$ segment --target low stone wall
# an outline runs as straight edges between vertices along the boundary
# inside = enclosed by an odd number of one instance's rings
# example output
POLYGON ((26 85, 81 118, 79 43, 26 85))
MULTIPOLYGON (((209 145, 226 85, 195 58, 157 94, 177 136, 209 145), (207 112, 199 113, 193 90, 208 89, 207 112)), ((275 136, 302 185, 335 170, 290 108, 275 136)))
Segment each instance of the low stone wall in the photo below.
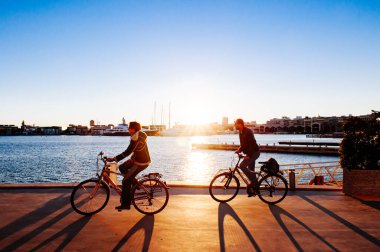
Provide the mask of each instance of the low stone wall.
POLYGON ((355 196, 380 196, 380 170, 351 170, 343 169, 343 192, 348 195, 355 196))

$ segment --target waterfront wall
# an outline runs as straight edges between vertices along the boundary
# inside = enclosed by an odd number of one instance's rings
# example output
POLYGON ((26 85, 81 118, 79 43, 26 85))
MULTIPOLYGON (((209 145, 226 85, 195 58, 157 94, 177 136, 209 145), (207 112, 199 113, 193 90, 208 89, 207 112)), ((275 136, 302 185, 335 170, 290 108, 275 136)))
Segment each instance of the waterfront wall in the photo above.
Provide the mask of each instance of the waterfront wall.
POLYGON ((355 196, 380 196, 380 170, 352 170, 344 169, 343 176, 343 192, 348 195, 355 196))
MULTIPOLYGON (((275 153, 282 153, 299 154, 322 155, 338 156, 338 148, 322 147, 321 146, 317 147, 305 146, 307 147, 293 146, 289 146, 269 145, 260 145, 260 152, 275 153)), ((240 145, 222 144, 193 144, 192 147, 196 149, 220 150, 227 150, 234 151, 238 149, 240 145)))

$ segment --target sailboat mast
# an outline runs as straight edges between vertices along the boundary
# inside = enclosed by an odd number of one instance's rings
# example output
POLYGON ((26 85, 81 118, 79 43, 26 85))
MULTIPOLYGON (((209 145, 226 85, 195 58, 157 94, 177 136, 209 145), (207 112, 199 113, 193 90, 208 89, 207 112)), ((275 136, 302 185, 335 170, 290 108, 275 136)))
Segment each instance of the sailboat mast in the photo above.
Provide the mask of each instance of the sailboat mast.
POLYGON ((171 102, 169 102, 169 122, 168 126, 169 130, 170 128, 171 124, 170 126, 171 122, 171 102))

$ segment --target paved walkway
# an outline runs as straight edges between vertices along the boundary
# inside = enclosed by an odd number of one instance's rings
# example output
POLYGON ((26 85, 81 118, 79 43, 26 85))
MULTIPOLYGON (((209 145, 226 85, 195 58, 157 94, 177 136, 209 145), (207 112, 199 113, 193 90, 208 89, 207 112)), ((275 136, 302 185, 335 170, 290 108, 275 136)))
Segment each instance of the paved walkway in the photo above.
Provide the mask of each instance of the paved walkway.
POLYGON ((242 194, 227 204, 220 204, 212 200, 205 189, 191 189, 181 188, 171 189, 171 196, 167 208, 162 212, 154 216, 145 216, 134 210, 119 213, 113 209, 119 200, 117 196, 111 197, 110 203, 103 211, 92 217, 83 217, 72 211, 69 201, 71 190, 67 188, 52 188, 50 189, 0 189, 0 251, 53 251, 57 250, 72 251, 200 251, 294 251, 300 250, 311 251, 380 251, 380 219, 379 202, 362 202, 335 191, 325 192, 298 192, 290 194, 284 201, 276 206, 270 206, 260 201, 257 197, 249 198, 242 194))

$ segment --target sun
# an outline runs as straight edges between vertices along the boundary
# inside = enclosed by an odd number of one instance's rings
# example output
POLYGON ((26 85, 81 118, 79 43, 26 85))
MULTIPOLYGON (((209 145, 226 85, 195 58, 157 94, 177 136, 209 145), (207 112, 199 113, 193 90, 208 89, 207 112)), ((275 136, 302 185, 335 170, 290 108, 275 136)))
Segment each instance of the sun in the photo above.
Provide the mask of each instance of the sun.
POLYGON ((186 124, 191 125, 199 125, 211 123, 213 120, 212 121, 213 116, 213 112, 210 108, 210 106, 206 106, 205 104, 195 103, 190 104, 187 109, 185 115, 183 115, 184 121, 186 124))

